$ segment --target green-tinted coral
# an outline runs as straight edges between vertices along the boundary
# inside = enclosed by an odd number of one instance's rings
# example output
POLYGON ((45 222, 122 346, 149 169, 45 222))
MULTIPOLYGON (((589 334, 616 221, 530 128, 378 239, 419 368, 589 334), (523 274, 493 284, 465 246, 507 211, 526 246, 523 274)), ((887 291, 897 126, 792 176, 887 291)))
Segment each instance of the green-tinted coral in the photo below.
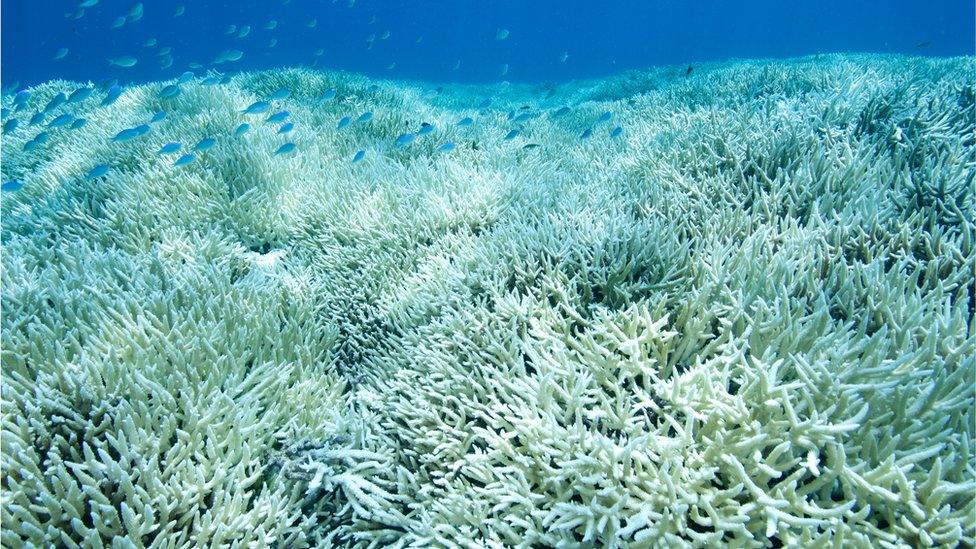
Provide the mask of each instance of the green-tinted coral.
MULTIPOLYGON (((111 108, 86 100, 84 129, 53 131, 49 142, 30 154, 21 149, 37 130, 24 125, 3 137, 2 180, 23 179, 25 188, 2 196, 2 545, 7 546, 609 546, 972 546, 976 541, 974 250, 974 60, 828 56, 786 61, 702 65, 689 77, 674 67, 556 86, 447 86, 437 95, 413 85, 301 70, 241 74, 222 87, 187 84, 175 100, 158 99, 159 83, 128 89, 111 108), (282 86, 294 91, 281 105, 293 114, 298 151, 287 157, 271 156, 284 139, 259 123, 243 137, 230 137, 244 107, 282 86), (184 169, 154 153, 165 141, 193 142, 217 135, 217 145, 184 169), (114 145, 107 138, 163 109, 171 114, 142 139, 114 145), (605 123, 584 141, 579 134, 607 109, 625 132, 613 140, 605 123), (436 132, 402 149, 391 146, 396 135, 432 122, 436 132), (535 114, 509 142, 507 112, 525 105, 535 114), (368 110, 374 119, 335 131, 336 120, 368 110), (113 169, 97 183, 83 180, 90 167, 105 162, 113 169), (458 145, 449 155, 433 151, 448 138, 458 145), (315 98, 334 86, 338 97, 324 104, 315 98), (369 151, 362 163, 349 162, 358 148, 369 151), (471 128, 454 125, 464 115, 476 118, 471 128), (476 107, 490 93, 491 108, 476 107)), ((53 81, 33 90, 32 108, 74 84, 53 81)))

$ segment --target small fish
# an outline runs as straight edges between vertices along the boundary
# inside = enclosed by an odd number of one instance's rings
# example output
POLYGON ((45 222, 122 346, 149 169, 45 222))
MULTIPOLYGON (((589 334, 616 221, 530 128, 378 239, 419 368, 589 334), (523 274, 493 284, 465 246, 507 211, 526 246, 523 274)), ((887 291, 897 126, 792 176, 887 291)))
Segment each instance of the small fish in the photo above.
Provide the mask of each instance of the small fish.
POLYGON ((421 136, 429 134, 436 128, 430 123, 422 122, 420 129, 416 133, 417 136, 421 136))
POLYGON ((269 101, 286 99, 291 96, 291 91, 285 88, 280 88, 272 93, 268 98, 269 101))
POLYGON ((78 89, 71 93, 67 100, 67 103, 75 103, 82 102, 93 94, 95 88, 89 87, 83 87, 78 89))
POLYGON ((197 62, 192 62, 188 64, 188 68, 195 70, 203 69, 204 67, 201 63, 197 62))
POLYGON ((395 145, 398 147, 404 147, 415 141, 416 135, 412 133, 405 133, 396 138, 395 145))
POLYGON ((179 85, 175 84, 165 86, 159 93, 160 98, 167 99, 175 97, 181 93, 181 89, 179 85))
POLYGON ((237 136, 243 135, 245 133, 249 130, 251 126, 247 123, 241 123, 234 131, 234 135, 237 136))
POLYGON ((569 53, 564 51, 562 55, 559 58, 560 62, 562 63, 566 63, 569 57, 569 53))
POLYGON ((141 2, 135 4, 130 10, 128 16, 129 20, 133 21, 137 21, 142 18, 144 12, 143 8, 143 4, 141 2))
POLYGON ((45 131, 42 131, 35 136, 33 140, 35 142, 38 144, 42 144, 47 142, 49 138, 49 134, 45 131))
POLYGON ((3 133, 8 133, 14 131, 18 127, 19 123, 18 119, 12 118, 8 120, 3 124, 3 133))
POLYGON ((41 111, 34 114, 31 118, 28 123, 30 125, 36 125, 44 121, 45 114, 43 111, 41 111))
POLYGON ((563 106, 556 110, 553 114, 553 116, 558 117, 563 116, 569 113, 571 109, 567 106, 563 106))
POLYGON ((597 124, 611 120, 612 116, 612 114, 610 111, 606 111, 600 115, 596 121, 597 124))
POLYGON ((260 114, 268 111, 270 107, 270 103, 266 101, 256 101, 243 110, 243 114, 260 114))
POLYGON ((172 48, 167 46, 162 48, 157 52, 157 56, 161 57, 170 55, 172 51, 172 48))
POLYGON ((464 117, 457 122, 457 126, 462 126, 460 127, 469 126, 473 124, 473 119, 469 117, 464 117))
POLYGON ((295 150, 296 146, 293 142, 289 142, 282 145, 274 152, 274 156, 287 154, 295 150))
POLYGON ((610 131, 610 137, 613 138, 619 137, 622 133, 623 132, 623 128, 619 126, 617 126, 610 131))
POLYGON ((158 122, 164 120, 168 114, 164 111, 156 111, 153 115, 149 121, 150 124, 158 122))
POLYGON ((529 120, 535 117, 534 113, 524 112, 519 114, 514 118, 514 122, 524 122, 529 120))
POLYGON ((182 147, 181 143, 177 142, 170 142, 163 145, 157 152, 158 155, 171 154, 179 151, 182 147))
POLYGON ((334 88, 331 88, 322 93, 322 94, 319 98, 320 101, 325 101, 333 99, 336 95, 338 91, 334 88))
POLYGON ((48 128, 55 128, 64 126, 69 124, 73 121, 73 116, 69 114, 61 114, 50 121, 47 125, 48 128))
POLYGON ((220 84, 220 77, 213 75, 206 77, 200 81, 200 84, 204 86, 212 86, 220 84))
POLYGON ((184 166, 191 163, 196 160, 196 156, 192 153, 188 153, 181 156, 175 161, 172 166, 177 167, 184 166))
POLYGON ((268 44, 267 48, 274 48, 277 44, 278 43, 277 39, 273 38, 270 38, 268 44))
POLYGON ((173 57, 169 56, 167 56, 160 60, 160 68, 165 70, 172 66, 174 62, 173 57))
POLYGON ((25 105, 31 96, 30 92, 25 90, 21 90, 15 95, 13 103, 16 105, 25 105))
POLYGON ((70 129, 75 130, 75 129, 79 129, 83 127, 87 124, 87 120, 84 118, 78 118, 74 120, 70 126, 70 129))
POLYGON ((233 24, 230 24, 227 28, 224 33, 225 35, 229 35, 234 34, 237 30, 237 26, 233 24))
POLYGON ((113 22, 110 28, 112 29, 116 29, 120 28, 125 25, 126 21, 126 20, 125 16, 118 16, 113 22))
POLYGON ((212 138, 207 137, 207 138, 202 139, 194 146, 193 150, 197 152, 201 152, 207 150, 211 148, 215 145, 216 141, 212 138))
POLYGON ((25 143, 22 150, 25 152, 30 152, 36 149, 40 144, 35 140, 33 139, 26 142, 25 143))
POLYGON ((155 38, 149 38, 143 43, 144 47, 154 47, 158 44, 158 40, 155 38))
POLYGON ((179 17, 183 15, 184 15, 186 9, 185 5, 178 5, 174 13, 173 17, 179 17))
POLYGON ((286 134, 290 132, 294 129, 294 124, 290 122, 288 122, 279 127, 277 134, 282 135, 282 134, 286 134))
POLYGON ((124 68, 131 68, 137 64, 137 58, 130 56, 119 56, 121 57, 112 58, 108 60, 110 65, 119 67, 124 68))
POLYGON ((184 84, 191 81, 196 77, 192 71, 186 71, 179 77, 178 82, 180 84, 184 84))
POLYGON ((584 140, 588 138, 592 135, 592 128, 587 128, 580 134, 580 139, 584 139, 584 140))
POLYGON ((693 71, 693 66, 689 64, 685 72, 685 75, 686 77, 691 75, 693 71))
POLYGON ((120 96, 122 92, 122 88, 117 85, 112 85, 108 90, 106 96, 99 105, 104 106, 108 106, 113 104, 120 96))
POLYGON ((542 147, 540 146, 542 145, 535 143, 528 143, 522 146, 523 151, 524 150, 531 150, 542 147))
POLYGON ((510 34, 510 31, 506 29, 500 28, 496 30, 496 34, 495 36, 496 40, 504 40, 508 38, 510 34))
POLYGON ((24 185, 22 181, 16 180, 11 180, 5 182, 0 185, 0 191, 5 192, 15 192, 23 188, 24 185))
POLYGON ((101 164, 96 166, 89 171, 85 177, 85 179, 91 181, 103 176, 109 171, 110 167, 106 164, 101 164))
POLYGON ((490 106, 493 100, 489 97, 487 97, 479 104, 479 108, 486 108, 490 106))
POLYGON ((337 125, 337 129, 340 130, 349 125, 350 123, 350 117, 348 116, 344 116, 338 121, 337 125))
POLYGON ((267 117, 265 121, 267 123, 276 123, 285 121, 290 115, 289 111, 279 111, 267 117))
POLYGON ((69 48, 59 48, 53 58, 55 60, 59 60, 65 58, 69 52, 69 48))
POLYGON ((86 8, 92 7, 98 4, 99 0, 83 0, 79 5, 78 7, 83 9, 86 8))
POLYGON ((315 28, 317 25, 317 19, 312 18, 308 21, 305 26, 308 28, 315 28))
POLYGON ((927 48, 931 45, 931 41, 925 41, 918 43, 915 47, 920 49, 923 48, 927 48))
POLYGON ((114 142, 123 142, 131 140, 141 136, 149 132, 149 126, 144 124, 139 126, 125 129, 117 133, 111 140, 114 142))
POLYGON ((455 148, 455 144, 451 141, 446 141, 437 147, 436 150, 443 153, 447 153, 453 151, 455 148))
POLYGON ((501 66, 501 68, 499 74, 500 76, 504 76, 508 74, 509 70, 509 64, 505 63, 501 66))
POLYGON ((238 61, 243 57, 243 52, 240 50, 225 50, 216 57, 214 61, 215 64, 238 61))
POLYGON ((503 139, 506 141, 511 140, 517 137, 521 133, 517 130, 513 128, 503 139))
POLYGON ((264 25, 264 29, 267 30, 273 30, 277 27, 278 23, 276 20, 270 20, 264 25))
POLYGON ((63 92, 58 92, 47 104, 44 108, 42 112, 48 113, 65 103, 67 99, 63 92))
POLYGON ((358 150, 355 154, 352 160, 352 163, 356 163, 360 161, 364 158, 365 154, 365 150, 358 150))
POLYGON ((238 29, 237 38, 240 39, 245 38, 250 32, 251 28, 247 25, 243 25, 238 29))
POLYGON ((389 30, 385 30, 380 37, 380 40, 384 40, 388 39, 391 35, 391 33, 389 30))
POLYGON ((362 113, 356 120, 357 123, 366 122, 372 119, 373 115, 372 111, 369 111, 362 113))

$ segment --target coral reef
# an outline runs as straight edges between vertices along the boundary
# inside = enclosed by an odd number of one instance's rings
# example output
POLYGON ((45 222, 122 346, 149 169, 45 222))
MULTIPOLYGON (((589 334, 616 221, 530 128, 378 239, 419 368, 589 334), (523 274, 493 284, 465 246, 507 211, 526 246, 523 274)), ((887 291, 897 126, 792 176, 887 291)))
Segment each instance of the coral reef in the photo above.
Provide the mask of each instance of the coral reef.
MULTIPOLYGON (((976 541, 974 250, 974 60, 877 56, 822 56, 784 61, 743 61, 654 69, 601 80, 555 85, 444 86, 373 81, 347 74, 298 69, 239 74, 217 87, 184 82, 179 96, 160 98, 164 82, 130 87, 109 107, 97 95, 69 107, 89 120, 81 129, 55 129, 38 149, 22 150, 40 129, 24 123, 3 135, 2 177, 25 185, 2 196, 2 545, 6 547, 431 546, 775 547, 779 546, 972 547, 976 541), (235 137, 244 107, 284 86, 293 92, 276 104, 290 112, 296 134, 288 139, 254 117, 251 131, 235 137), (210 135, 217 143, 185 167, 156 152, 167 141, 193 144, 210 135), (109 138, 166 110, 147 135, 117 144, 109 138), (393 140, 424 122, 436 129, 404 147, 393 140), (337 119, 367 111, 373 119, 336 129, 337 119), (84 175, 103 162, 109 172, 90 181, 84 175), (289 139, 298 145, 291 155, 273 155, 289 139)), ((31 111, 79 85, 56 80, 32 89, 31 111)))

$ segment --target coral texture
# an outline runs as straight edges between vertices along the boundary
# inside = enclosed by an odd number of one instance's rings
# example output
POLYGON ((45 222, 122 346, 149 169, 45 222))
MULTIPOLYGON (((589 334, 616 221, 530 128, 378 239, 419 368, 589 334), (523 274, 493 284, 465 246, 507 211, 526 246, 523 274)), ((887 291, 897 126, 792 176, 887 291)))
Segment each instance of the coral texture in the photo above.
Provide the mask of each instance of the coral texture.
MULTIPOLYGON (((88 118, 83 128, 51 128, 48 142, 23 150, 41 128, 24 123, 3 135, 2 177, 25 185, 2 196, 2 546, 7 547, 429 546, 774 547, 972 547, 976 541, 974 253, 974 60, 860 56, 825 56, 782 61, 743 61, 630 73, 608 79, 549 86, 432 86, 297 69, 238 74, 224 85, 185 83, 176 97, 160 98, 165 82, 130 87, 109 107, 97 95, 56 109, 88 118), (293 92, 273 107, 288 110, 296 131, 289 138, 241 110, 284 86, 293 92), (196 143, 206 136, 217 143, 185 167, 156 152, 166 142, 196 143), (161 109, 169 114, 136 140, 110 141, 120 130, 140 125, 161 109), (435 131, 398 147, 395 138, 430 122, 435 131), (336 129, 340 116, 373 118, 336 129), (274 154, 286 140, 297 143, 293 154, 274 154), (242 136, 232 132, 245 119, 254 127, 242 136), (100 163, 108 173, 85 178, 100 163)), ((55 80, 32 89, 27 114, 80 84, 55 80)))

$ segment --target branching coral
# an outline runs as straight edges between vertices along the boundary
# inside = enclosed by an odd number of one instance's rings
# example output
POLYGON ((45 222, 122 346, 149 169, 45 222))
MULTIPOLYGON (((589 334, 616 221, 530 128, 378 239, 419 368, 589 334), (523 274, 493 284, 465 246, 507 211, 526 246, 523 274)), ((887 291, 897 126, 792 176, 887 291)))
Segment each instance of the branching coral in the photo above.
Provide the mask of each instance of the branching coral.
MULTIPOLYGON (((25 125, 3 135, 3 179, 22 179, 24 188, 2 196, 2 545, 7 546, 637 546, 971 546, 976 544, 974 210, 974 60, 827 56, 776 62, 745 61, 699 66, 691 77, 669 67, 552 88, 446 86, 438 95, 411 85, 301 70, 243 74, 216 88, 187 83, 176 99, 159 99, 160 83, 130 88, 109 108, 93 98, 74 107, 90 121, 72 134, 57 129, 39 150, 21 150, 37 130, 25 125), (269 125, 232 137, 244 106, 283 86, 293 94, 279 105, 293 113, 299 149, 292 156, 272 156, 282 140, 269 125), (165 141, 193 142, 213 134, 218 145, 182 169, 154 153, 165 141), (140 140, 112 145, 106 139, 163 108, 171 113, 140 140), (424 121, 436 126, 433 134, 400 148, 392 140, 424 121), (608 109, 624 131, 618 138, 594 121, 608 109), (370 110, 374 118, 337 131, 336 120, 370 110), (102 179, 86 181, 83 174, 100 162, 112 167, 102 179), (458 144, 450 154, 434 151, 446 139, 458 144), (497 97, 489 108, 477 107, 489 91, 497 97), (369 151, 361 163, 349 162, 357 149, 369 151), (336 99, 316 100, 333 87, 336 99), (529 111, 519 123, 508 112, 529 111)), ((53 81, 32 91, 30 110, 74 84, 53 81)))

